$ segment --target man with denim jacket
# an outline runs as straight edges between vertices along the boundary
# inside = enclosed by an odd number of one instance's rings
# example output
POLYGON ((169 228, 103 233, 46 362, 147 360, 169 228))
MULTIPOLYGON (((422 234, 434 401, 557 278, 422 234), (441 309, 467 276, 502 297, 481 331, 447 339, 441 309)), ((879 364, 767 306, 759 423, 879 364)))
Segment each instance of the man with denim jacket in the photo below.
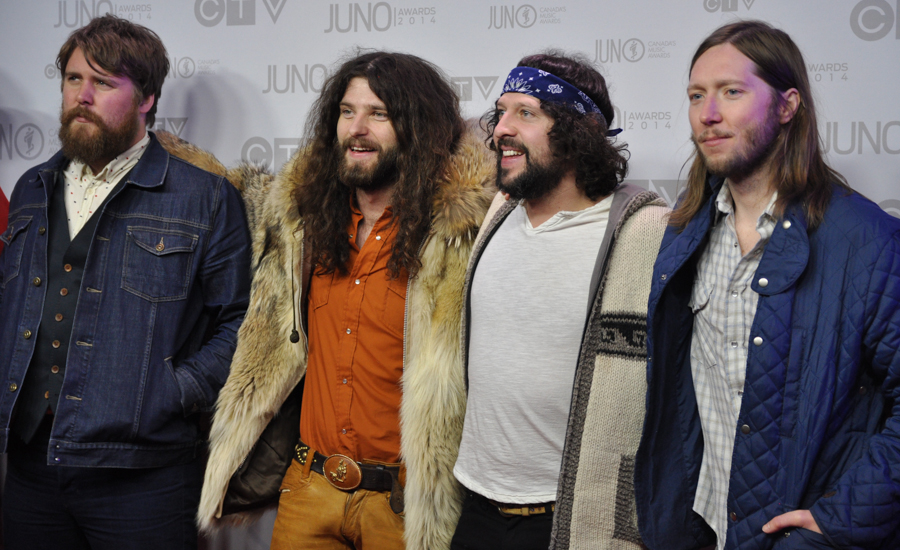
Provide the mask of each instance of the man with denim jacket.
POLYGON ((241 198, 226 180, 169 155, 150 132, 168 63, 166 52, 156 33, 113 16, 105 16, 72 33, 61 49, 56 63, 63 76, 60 139, 63 150, 19 179, 11 197, 9 224, 1 239, 6 247, 0 258, 0 372, 4 390, 0 395, 0 449, 9 456, 3 507, 4 541, 9 549, 196 548, 197 536, 193 521, 200 495, 202 439, 196 414, 211 407, 227 374, 249 293, 249 238, 241 198))

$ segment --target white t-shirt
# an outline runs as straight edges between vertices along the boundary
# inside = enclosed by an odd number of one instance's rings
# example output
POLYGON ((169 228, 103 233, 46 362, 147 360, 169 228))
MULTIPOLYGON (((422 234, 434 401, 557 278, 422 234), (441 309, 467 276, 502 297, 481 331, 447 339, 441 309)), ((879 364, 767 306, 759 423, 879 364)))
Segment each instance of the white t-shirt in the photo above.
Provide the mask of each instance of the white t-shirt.
POLYGON ((512 211, 497 230, 479 260, 472 282, 468 373, 469 383, 467 409, 459 457, 454 469, 455 476, 467 488, 490 499, 506 503, 541 503, 555 500, 576 367, 589 305, 590 282, 606 228, 613 196, 579 212, 560 212, 536 228, 532 227, 522 204, 512 211))

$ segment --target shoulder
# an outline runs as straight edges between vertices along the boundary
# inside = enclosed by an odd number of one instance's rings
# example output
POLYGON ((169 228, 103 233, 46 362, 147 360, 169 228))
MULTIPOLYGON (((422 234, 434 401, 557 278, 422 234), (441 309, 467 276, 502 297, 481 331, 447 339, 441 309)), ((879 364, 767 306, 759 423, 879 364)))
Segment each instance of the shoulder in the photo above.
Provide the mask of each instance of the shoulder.
POLYGON ((839 240, 844 240, 855 247, 863 246, 875 242, 883 243, 900 235, 900 220, 890 215, 869 199, 855 192, 836 188, 820 225, 811 237, 812 239, 823 240, 829 243, 839 240))

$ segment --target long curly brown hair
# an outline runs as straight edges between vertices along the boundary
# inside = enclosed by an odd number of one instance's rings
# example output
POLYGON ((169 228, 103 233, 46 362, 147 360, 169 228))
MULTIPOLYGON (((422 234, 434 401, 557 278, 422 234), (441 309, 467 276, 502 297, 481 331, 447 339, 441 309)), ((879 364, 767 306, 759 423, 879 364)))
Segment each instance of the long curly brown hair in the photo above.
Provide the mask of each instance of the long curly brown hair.
POLYGON ((340 103, 351 80, 358 77, 366 78, 370 89, 386 106, 397 140, 397 171, 399 177, 391 202, 394 216, 391 223, 396 225, 396 239, 387 265, 392 277, 396 277, 404 268, 412 278, 420 267, 419 250, 430 230, 433 198, 436 187, 465 129, 465 124, 459 113, 458 97, 439 68, 419 57, 401 53, 376 51, 358 55, 344 62, 324 84, 322 93, 313 106, 306 124, 306 162, 297 167, 297 176, 301 181, 292 195, 301 216, 305 236, 312 249, 312 260, 325 272, 347 273, 350 245, 347 236, 347 227, 351 219, 350 203, 352 190, 337 179, 342 154, 336 147, 340 103))
MULTIPOLYGON (((542 53, 523 57, 516 66, 536 68, 550 73, 568 82, 589 96, 601 111, 602 117, 594 113, 582 114, 565 105, 543 101, 540 108, 555 121, 549 132, 550 148, 554 156, 575 169, 576 186, 582 190, 589 199, 596 200, 611 193, 627 174, 629 154, 626 143, 616 143, 606 136, 615 114, 604 78, 585 57, 578 54, 567 54, 553 49, 542 53)), ((484 115, 482 123, 488 135, 486 142, 492 150, 496 150, 492 137, 493 131, 499 121, 499 112, 495 108, 484 115)))

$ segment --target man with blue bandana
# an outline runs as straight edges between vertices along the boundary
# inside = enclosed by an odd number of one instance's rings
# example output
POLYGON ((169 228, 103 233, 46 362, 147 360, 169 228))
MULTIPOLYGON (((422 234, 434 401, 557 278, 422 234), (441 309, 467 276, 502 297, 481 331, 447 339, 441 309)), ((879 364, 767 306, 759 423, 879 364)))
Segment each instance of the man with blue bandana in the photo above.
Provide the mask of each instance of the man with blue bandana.
POLYGON ((646 308, 653 262, 665 227, 666 204, 655 194, 622 182, 627 172, 627 148, 611 139, 620 131, 609 129, 614 113, 604 78, 583 58, 549 52, 523 58, 508 76, 495 108, 483 118, 490 148, 496 153, 498 193, 477 239, 466 276, 463 333, 467 407, 459 456, 453 473, 468 491, 451 549, 641 548, 635 514, 632 472, 644 415, 646 308))

